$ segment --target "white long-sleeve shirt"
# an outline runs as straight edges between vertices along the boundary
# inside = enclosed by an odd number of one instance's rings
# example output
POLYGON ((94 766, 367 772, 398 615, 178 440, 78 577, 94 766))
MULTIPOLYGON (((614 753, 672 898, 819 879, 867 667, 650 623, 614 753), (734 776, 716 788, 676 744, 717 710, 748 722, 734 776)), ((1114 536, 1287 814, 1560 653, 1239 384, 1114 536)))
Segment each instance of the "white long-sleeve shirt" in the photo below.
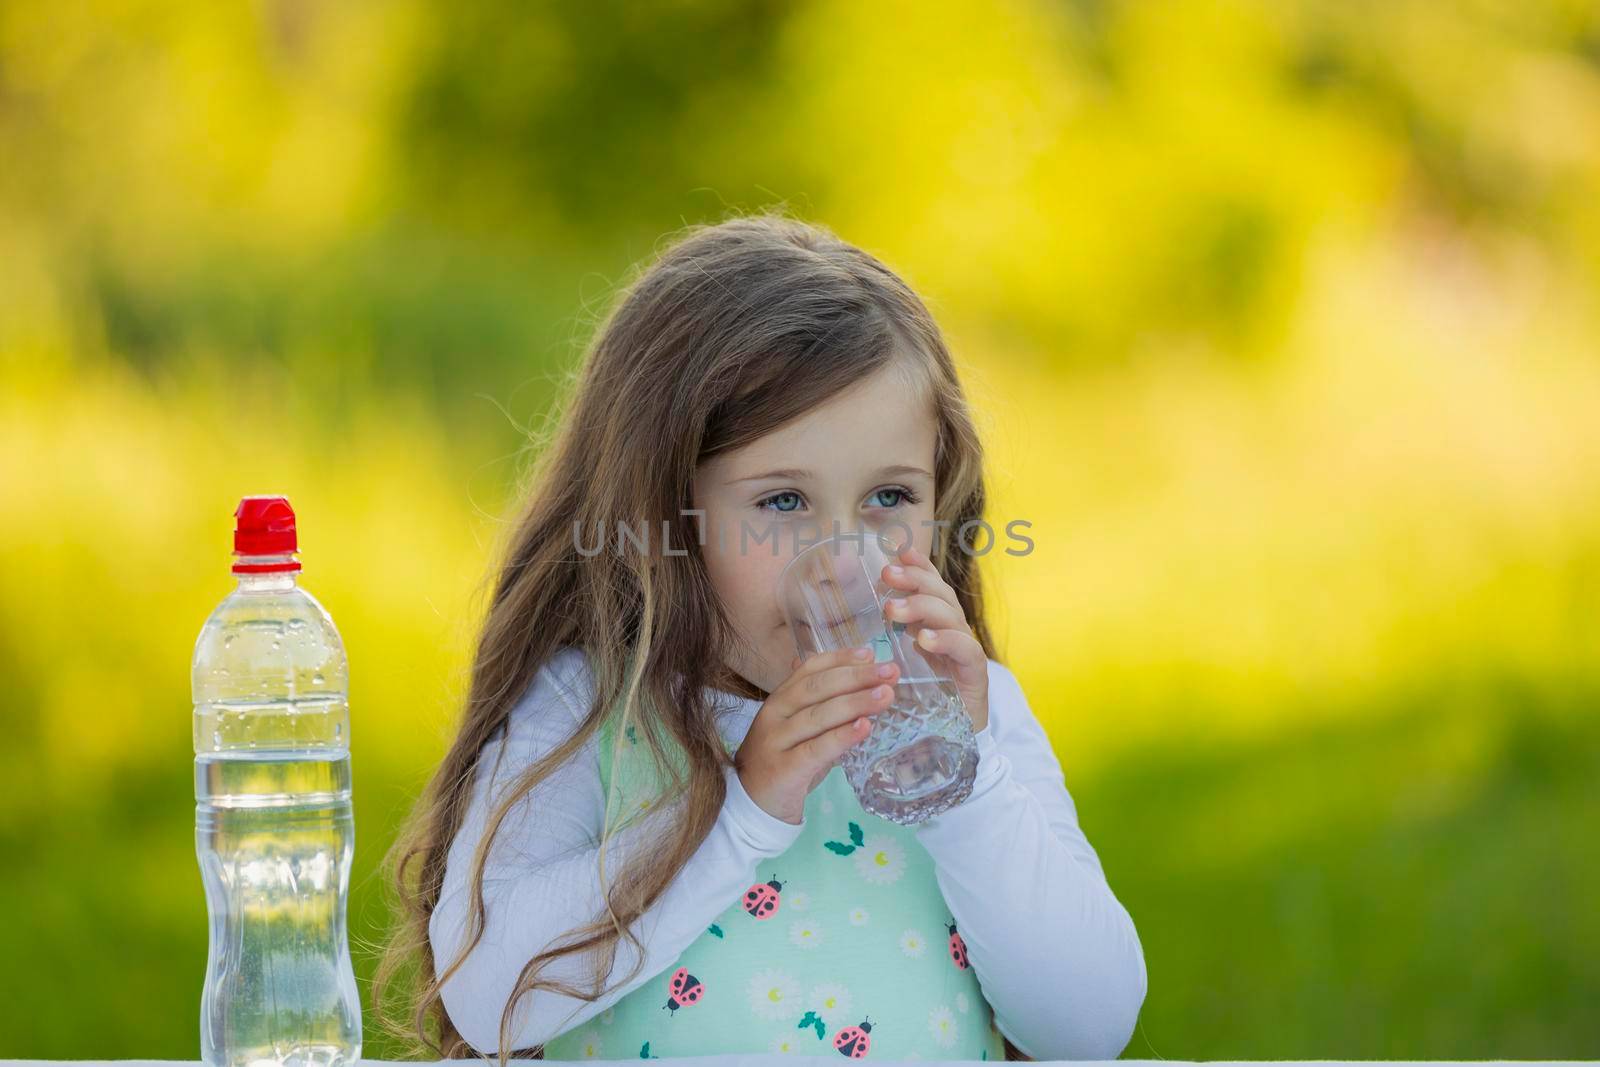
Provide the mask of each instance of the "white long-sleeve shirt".
MULTIPOLYGON (((1117 1058, 1130 1038, 1148 986, 1142 949, 1130 915, 1111 891, 1096 853, 1081 830, 1054 751, 1010 670, 989 661, 989 724, 976 734, 980 757, 972 792, 964 802, 916 826, 916 836, 935 862, 938 884, 966 944, 969 959, 1001 1032, 1022 1052, 1038 1060, 1117 1058)), ((486 928, 482 939, 440 992, 455 1028, 479 1052, 497 1051, 500 1016, 523 965, 541 950, 603 911, 598 842, 605 808, 594 738, 517 803, 498 833, 485 872, 486 928)), ((645 962, 633 979, 591 1002, 543 989, 522 998, 515 1016, 510 1049, 536 1046, 593 1017, 663 971, 753 882, 757 863, 785 852, 805 827, 770 815, 750 798, 736 772, 728 766, 726 799, 711 831, 664 893, 631 928, 645 946, 645 962)), ((512 713, 508 727, 486 746, 468 813, 450 850, 440 899, 430 919, 430 940, 440 973, 454 961, 464 941, 472 858, 494 799, 531 763, 572 735, 593 694, 592 680, 584 653, 570 646, 550 657, 512 713)), ((669 818, 679 799, 610 837, 605 858, 608 881, 669 818)), ((724 737, 741 741, 761 702, 711 689, 724 737)), ((546 966, 543 976, 586 986, 585 961, 570 955, 546 966)), ((621 940, 612 975, 626 975, 640 953, 621 940)))

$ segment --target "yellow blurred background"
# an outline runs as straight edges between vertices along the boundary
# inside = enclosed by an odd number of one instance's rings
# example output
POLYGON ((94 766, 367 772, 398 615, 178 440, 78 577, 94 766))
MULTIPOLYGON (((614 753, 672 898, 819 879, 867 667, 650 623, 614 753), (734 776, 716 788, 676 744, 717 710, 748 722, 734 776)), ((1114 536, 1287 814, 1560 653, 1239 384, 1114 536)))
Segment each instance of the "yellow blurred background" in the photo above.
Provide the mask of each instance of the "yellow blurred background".
MULTIPOLYGON (((0 955, 8 972, 0 1055, 26 1057, 195 1059, 207 927, 194 843, 187 667, 199 625, 227 590, 232 508, 245 493, 286 492, 299 514, 305 585, 333 612, 351 654, 357 853, 350 914, 364 996, 387 903, 375 866, 451 733, 485 583, 531 447, 615 284, 680 225, 777 204, 827 225, 904 273, 948 331, 990 448, 995 523, 1027 518, 1035 553, 987 559, 1002 652, 1055 742, 1084 827, 1143 940, 1151 988, 1128 1058, 1593 1058, 1600 1047, 1600 721, 1600 17, 1591 3, 1025 0, 984 4, 458 2, 24 3, 0 5, 0 783, 0 955)), ((393 1055, 369 1020, 366 1056, 393 1055)))

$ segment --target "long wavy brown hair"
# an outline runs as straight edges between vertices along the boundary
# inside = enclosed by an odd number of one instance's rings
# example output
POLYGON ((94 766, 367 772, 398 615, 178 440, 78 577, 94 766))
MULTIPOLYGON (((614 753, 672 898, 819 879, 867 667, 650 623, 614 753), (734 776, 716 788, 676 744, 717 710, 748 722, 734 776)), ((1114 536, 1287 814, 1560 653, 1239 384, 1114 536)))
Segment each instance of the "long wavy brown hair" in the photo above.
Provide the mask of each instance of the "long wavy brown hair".
MULTIPOLYGON (((984 514, 981 447, 950 352, 922 299, 882 262, 821 227, 772 210, 684 228, 625 283, 589 345, 554 432, 529 468, 520 509, 495 572, 458 733, 383 863, 397 905, 375 976, 373 1000, 384 1028, 418 1058, 475 1056, 445 1010, 439 990, 484 935, 483 877, 491 842, 513 805, 595 734, 608 710, 620 707, 654 757, 670 800, 683 800, 683 815, 652 851, 605 882, 606 912, 527 961, 500 1017, 499 1060, 541 1057, 543 1048, 511 1050, 513 1008, 541 989, 591 1001, 603 994, 620 938, 640 947, 631 926, 655 902, 708 833, 723 805, 728 754, 717 732, 707 686, 763 700, 766 694, 725 667, 741 638, 719 606, 696 538, 690 484, 699 463, 757 440, 891 363, 908 368, 923 386, 937 418, 935 517, 953 531, 984 514), (565 742, 524 771, 491 813, 473 856, 468 942, 458 960, 435 960, 428 935, 429 918, 440 897, 448 850, 463 822, 482 754, 550 655, 568 644, 585 650, 596 688, 588 714, 565 742), (635 552, 580 552, 577 530, 614 529, 619 521, 636 530, 668 531, 635 552), (593 957, 593 984, 583 989, 540 976, 547 963, 574 953, 593 957)), ((996 656, 986 623, 975 555, 942 536, 933 560, 957 594, 973 632, 992 658, 996 656)))

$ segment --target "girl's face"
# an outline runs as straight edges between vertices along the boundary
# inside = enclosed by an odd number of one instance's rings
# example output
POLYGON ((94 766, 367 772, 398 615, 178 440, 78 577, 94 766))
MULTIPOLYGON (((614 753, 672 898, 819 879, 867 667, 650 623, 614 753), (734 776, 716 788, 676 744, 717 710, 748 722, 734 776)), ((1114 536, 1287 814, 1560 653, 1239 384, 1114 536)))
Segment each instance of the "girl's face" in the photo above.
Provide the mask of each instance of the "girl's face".
POLYGON ((740 449, 716 457, 697 468, 693 488, 694 506, 706 514, 702 549, 716 593, 756 655, 726 666, 769 693, 790 675, 795 648, 774 588, 778 575, 798 549, 832 533, 836 521, 841 531, 876 530, 891 522, 905 524, 917 549, 930 554, 934 533, 934 466, 937 426, 930 404, 919 396, 900 368, 890 365, 830 400, 826 404, 740 449))

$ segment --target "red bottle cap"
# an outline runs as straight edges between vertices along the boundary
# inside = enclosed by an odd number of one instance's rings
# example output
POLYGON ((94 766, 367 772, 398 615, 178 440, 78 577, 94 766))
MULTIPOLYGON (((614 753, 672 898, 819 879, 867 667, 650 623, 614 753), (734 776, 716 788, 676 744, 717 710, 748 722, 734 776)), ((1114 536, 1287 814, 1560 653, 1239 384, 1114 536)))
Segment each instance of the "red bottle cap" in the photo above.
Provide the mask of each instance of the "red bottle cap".
MULTIPOLYGON (((286 497, 279 495, 260 495, 243 497, 235 512, 234 555, 255 557, 294 554, 297 550, 297 541, 295 515, 286 497)), ((232 566, 233 573, 262 573, 295 572, 301 570, 301 562, 291 559, 270 561, 237 562, 232 566)))

